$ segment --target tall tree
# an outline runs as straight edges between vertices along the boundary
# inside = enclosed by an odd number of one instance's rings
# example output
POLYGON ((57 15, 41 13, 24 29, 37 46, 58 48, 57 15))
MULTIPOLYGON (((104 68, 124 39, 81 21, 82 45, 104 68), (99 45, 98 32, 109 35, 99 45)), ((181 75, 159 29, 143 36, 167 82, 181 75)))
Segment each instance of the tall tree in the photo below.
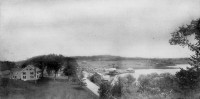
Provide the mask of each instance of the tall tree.
POLYGON ((33 57, 27 60, 23 63, 21 67, 23 68, 30 64, 32 64, 37 67, 41 70, 41 75, 43 78, 45 67, 46 69, 46 64, 45 63, 46 61, 44 57, 46 56, 44 55, 40 56, 33 57))
POLYGON ((197 20, 193 20, 189 25, 184 25, 180 27, 179 28, 179 29, 172 33, 171 34, 172 38, 169 41, 171 45, 177 45, 184 46, 188 46, 190 50, 194 52, 195 54, 190 57, 190 64, 194 67, 192 68, 199 69, 200 63, 200 19, 195 19, 197 20))
POLYGON ((63 71, 66 76, 77 76, 80 72, 81 74, 81 71, 77 62, 74 58, 72 58, 66 57, 65 60, 65 64, 64 62, 65 66, 64 71, 63 71))
POLYGON ((47 67, 47 69, 46 67, 47 71, 51 72, 52 70, 54 73, 54 80, 56 77, 56 75, 61 68, 63 64, 64 56, 60 55, 51 54, 49 55, 48 55, 45 57, 46 61, 45 63, 47 67))
POLYGON ((189 96, 194 96, 190 93, 193 93, 195 90, 199 89, 200 77, 200 19, 195 19, 197 20, 193 20, 189 25, 184 25, 180 27, 179 28, 179 29, 172 33, 171 34, 172 38, 169 40, 170 44, 174 45, 187 46, 190 50, 194 52, 194 55, 191 55, 189 63, 192 67, 190 68, 185 69, 187 70, 182 69, 178 72, 176 74, 177 82, 179 86, 179 87, 185 96, 188 92, 189 94, 190 92, 189 96))
POLYGON ((15 62, 7 61, 0 61, 0 71, 10 70, 16 66, 15 62))
POLYGON ((27 60, 26 60, 22 66, 22 67, 26 67, 28 64, 32 64, 37 67, 41 69, 41 75, 43 78, 45 68, 47 71, 54 71, 55 75, 56 75, 59 70, 62 66, 63 61, 64 57, 65 56, 53 54, 48 54, 50 55, 43 55, 34 57, 27 60))

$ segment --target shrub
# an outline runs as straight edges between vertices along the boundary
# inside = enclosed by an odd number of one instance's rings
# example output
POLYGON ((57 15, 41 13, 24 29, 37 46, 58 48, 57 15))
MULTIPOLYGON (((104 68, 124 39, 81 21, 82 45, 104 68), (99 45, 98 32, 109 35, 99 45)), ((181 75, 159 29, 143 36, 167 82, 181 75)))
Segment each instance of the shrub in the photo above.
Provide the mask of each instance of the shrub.
POLYGON ((106 82, 102 82, 100 85, 99 91, 100 99, 110 99, 112 96, 111 92, 112 88, 112 86, 110 82, 104 81, 106 82))
POLYGON ((192 96, 194 93, 199 91, 200 85, 199 86, 200 82, 200 71, 194 70, 196 69, 189 68, 187 69, 182 69, 178 72, 176 74, 176 81, 178 85, 179 89, 179 91, 180 91, 182 95, 187 96, 192 96))
POLYGON ((140 82, 139 87, 139 92, 141 92, 143 94, 147 95, 156 96, 160 97, 165 98, 168 96, 171 96, 172 91, 174 91, 176 84, 175 80, 175 76, 172 75, 168 73, 164 73, 159 75, 160 74, 152 74, 146 75, 142 75, 138 78, 139 84, 140 82))
POLYGON ((137 91, 138 89, 135 82, 136 79, 131 75, 127 75, 123 77, 118 77, 117 83, 116 81, 114 85, 112 88, 111 93, 112 91, 112 96, 118 99, 118 98, 123 99, 135 99, 138 95, 137 91))
POLYGON ((121 83, 115 83, 115 84, 112 89, 111 91, 113 96, 116 97, 121 97, 123 92, 122 91, 123 86, 122 85, 121 83))
POLYGON ((102 78, 101 75, 100 75, 97 73, 93 74, 90 78, 90 82, 91 81, 99 86, 102 82, 102 78))

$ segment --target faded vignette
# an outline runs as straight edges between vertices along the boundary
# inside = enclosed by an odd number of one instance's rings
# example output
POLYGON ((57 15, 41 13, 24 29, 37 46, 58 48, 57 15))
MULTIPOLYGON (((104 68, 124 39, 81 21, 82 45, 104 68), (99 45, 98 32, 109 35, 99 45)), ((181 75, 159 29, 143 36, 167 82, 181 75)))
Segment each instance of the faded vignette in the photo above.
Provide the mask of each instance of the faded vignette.
POLYGON ((200 58, 200 0, 173 0, 104 0, 0 0, 0 99, 200 99, 200 70, 199 66, 200 58))

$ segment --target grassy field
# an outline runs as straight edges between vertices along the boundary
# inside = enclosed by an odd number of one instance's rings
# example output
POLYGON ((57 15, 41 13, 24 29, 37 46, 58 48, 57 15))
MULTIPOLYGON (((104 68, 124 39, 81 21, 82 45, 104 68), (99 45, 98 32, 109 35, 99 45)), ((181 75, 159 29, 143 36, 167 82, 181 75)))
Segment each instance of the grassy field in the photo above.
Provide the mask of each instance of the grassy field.
MULTIPOLYGON (((0 93, 0 99, 97 99, 97 96, 88 91, 84 88, 80 88, 79 85, 76 84, 72 82, 69 82, 65 80, 59 80, 53 81, 55 80, 48 79, 41 81, 37 82, 37 84, 34 83, 36 82, 26 82, 18 80, 12 80, 8 79, 7 82, 7 83, 2 84, 3 81, 0 81, 1 82, 0 93)), ((4 81, 5 83, 5 78, 4 81)))

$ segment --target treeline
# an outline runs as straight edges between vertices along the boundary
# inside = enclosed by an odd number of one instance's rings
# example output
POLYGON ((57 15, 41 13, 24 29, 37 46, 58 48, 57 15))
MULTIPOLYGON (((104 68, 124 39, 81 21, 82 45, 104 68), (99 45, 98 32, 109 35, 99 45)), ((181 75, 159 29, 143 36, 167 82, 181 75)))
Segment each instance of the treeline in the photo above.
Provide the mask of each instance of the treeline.
POLYGON ((144 63, 149 65, 147 66, 152 66, 156 68, 165 68, 165 66, 172 66, 178 64, 188 64, 189 59, 187 58, 148 58, 132 57, 134 58, 130 57, 122 57, 118 56, 106 55, 97 55, 95 56, 78 56, 74 57, 75 59, 83 61, 120 61, 118 62, 122 61, 126 61, 139 62, 144 63))
POLYGON ((15 62, 7 61, 0 61, 0 71, 2 71, 11 70, 11 69, 16 67, 16 66, 15 62))
POLYGON ((47 75, 54 74, 54 78, 60 70, 65 76, 71 76, 76 77, 78 72, 80 71, 80 68, 75 58, 70 57, 66 57, 62 55, 50 54, 48 55, 42 55, 33 57, 23 61, 17 62, 5 61, 1 61, 0 64, 0 71, 5 71, 7 70, 12 71, 13 68, 23 68, 27 66, 28 65, 33 65, 41 70, 41 77, 44 77, 44 73, 47 73, 47 75))
POLYGON ((176 64, 183 64, 187 63, 188 59, 189 58, 149 58, 133 57, 123 57, 119 56, 105 55, 97 55, 93 56, 78 56, 72 57, 78 60, 82 60, 93 61, 116 61, 125 60, 140 61, 158 61, 156 62, 163 61, 171 61, 175 63, 176 64))
POLYGON ((50 74, 53 72, 55 74, 55 78, 59 70, 62 70, 65 75, 68 76, 75 76, 79 67, 77 63, 75 58, 68 57, 64 57, 63 55, 50 54, 48 55, 44 55, 33 57, 27 60, 22 63, 21 68, 23 68, 30 64, 31 64, 37 67, 41 70, 41 75, 43 78, 44 74, 45 69, 49 75, 50 74))

